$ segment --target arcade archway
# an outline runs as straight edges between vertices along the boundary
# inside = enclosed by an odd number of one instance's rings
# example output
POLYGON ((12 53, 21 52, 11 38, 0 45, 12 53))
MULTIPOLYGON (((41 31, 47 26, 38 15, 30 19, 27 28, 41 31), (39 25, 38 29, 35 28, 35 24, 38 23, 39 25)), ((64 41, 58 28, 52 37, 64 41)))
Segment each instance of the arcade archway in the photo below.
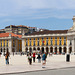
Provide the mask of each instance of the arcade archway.
POLYGON ((28 48, 27 49, 26 47, 25 52, 28 52, 28 48))
POLYGON ((69 48, 69 53, 73 52, 72 51, 72 47, 69 48))
POLYGON ((57 47, 55 47, 55 54, 57 54, 57 47))
POLYGON ((33 50, 36 51, 36 48, 34 46, 33 50))
POLYGON ((53 53, 53 47, 50 47, 50 52, 53 53))
POLYGON ((12 48, 12 52, 15 52, 15 50, 16 49, 12 48))
POLYGON ((1 51, 2 53, 2 49, 1 47, 1 51))
POLYGON ((65 46, 63 49, 64 54, 65 53, 67 52, 67 48, 65 46))
POLYGON ((48 46, 47 48, 46 46, 46 52, 48 55, 49 50, 48 46))
POLYGON ((44 47, 42 47, 42 53, 44 53, 44 47))
POLYGON ((32 48, 29 48, 29 52, 32 53, 32 48))
POLYGON ((63 53, 62 52, 62 48, 60 46, 59 48, 59 54, 63 53))

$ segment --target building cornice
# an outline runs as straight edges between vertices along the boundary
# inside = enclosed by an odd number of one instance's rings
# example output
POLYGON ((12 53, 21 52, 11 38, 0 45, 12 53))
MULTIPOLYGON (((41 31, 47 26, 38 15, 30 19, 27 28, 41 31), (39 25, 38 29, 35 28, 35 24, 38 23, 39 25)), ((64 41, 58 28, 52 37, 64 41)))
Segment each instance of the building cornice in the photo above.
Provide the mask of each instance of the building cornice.
POLYGON ((48 37, 53 36, 51 37, 56 36, 67 36, 67 34, 45 34, 43 35, 34 35, 26 36, 22 36, 22 39, 27 38, 39 37, 48 37))

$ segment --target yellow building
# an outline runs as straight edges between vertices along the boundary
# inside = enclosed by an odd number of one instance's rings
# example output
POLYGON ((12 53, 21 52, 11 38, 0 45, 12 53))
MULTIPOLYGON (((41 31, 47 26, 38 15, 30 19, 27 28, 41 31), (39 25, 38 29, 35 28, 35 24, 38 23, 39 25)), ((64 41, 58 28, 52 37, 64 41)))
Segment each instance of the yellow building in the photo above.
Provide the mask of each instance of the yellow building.
POLYGON ((50 53, 48 52, 56 54, 59 53, 57 54, 68 53, 73 53, 74 55, 75 51, 75 16, 73 16, 73 25, 70 29, 66 30, 45 30, 37 32, 36 32, 29 34, 24 35, 24 32, 23 34, 22 32, 23 35, 17 35, 13 33, 9 32, 11 33, 0 33, 0 52, 4 52, 5 54, 6 50, 9 50, 9 52, 24 52, 24 53, 36 51, 36 52, 41 51, 39 52, 43 53, 45 52, 50 53))
MULTIPOLYGON (((54 54, 60 53, 60 54, 64 52, 65 54, 67 51, 67 31, 69 30, 57 30, 53 31, 49 30, 43 30, 45 31, 35 32, 29 35, 23 36, 22 37, 23 42, 22 40, 23 44, 22 42, 23 48, 24 50, 22 51, 28 52, 26 51, 33 52, 35 49, 36 52, 39 51, 42 53, 45 52, 49 53, 47 52, 56 53, 54 54)), ((70 49, 69 51, 71 54, 72 49, 72 45, 70 45, 70 49)))
POLYGON ((0 52, 1 52, 5 53, 8 49, 10 53, 13 52, 21 52, 22 50, 22 43, 21 39, 22 35, 17 35, 13 33, 0 33, 0 52))
POLYGON ((31 34, 27 35, 23 35, 22 38, 22 51, 25 52, 33 52, 35 49, 36 53, 38 51, 42 52, 40 53, 47 52, 48 53, 49 52, 57 54, 57 53, 61 54, 62 53, 75 53, 75 17, 74 15, 72 21, 73 19, 73 25, 70 29, 66 30, 53 30, 55 31, 49 30, 44 30, 39 32, 35 32, 31 34))

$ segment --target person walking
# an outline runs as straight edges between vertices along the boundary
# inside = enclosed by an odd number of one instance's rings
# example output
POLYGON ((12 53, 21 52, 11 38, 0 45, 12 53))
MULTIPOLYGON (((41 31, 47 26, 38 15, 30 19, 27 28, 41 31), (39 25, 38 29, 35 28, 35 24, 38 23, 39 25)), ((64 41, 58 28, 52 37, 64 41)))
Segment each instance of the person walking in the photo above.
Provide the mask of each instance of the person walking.
POLYGON ((46 57, 45 53, 43 53, 42 58, 42 68, 45 68, 46 62, 46 57))
POLYGON ((33 54, 33 62, 35 62, 35 51, 33 54))
POLYGON ((45 51, 45 58, 46 56, 45 62, 47 58, 47 53, 45 51))
POLYGON ((32 65, 32 59, 31 52, 28 57, 29 64, 32 65))
POLYGON ((6 64, 6 65, 9 64, 9 54, 10 54, 8 50, 7 51, 5 56, 6 64))
POLYGON ((1 51, 0 53, 0 58, 1 56, 1 51))
POLYGON ((38 63, 42 62, 41 61, 41 57, 39 52, 37 58, 38 59, 38 63))

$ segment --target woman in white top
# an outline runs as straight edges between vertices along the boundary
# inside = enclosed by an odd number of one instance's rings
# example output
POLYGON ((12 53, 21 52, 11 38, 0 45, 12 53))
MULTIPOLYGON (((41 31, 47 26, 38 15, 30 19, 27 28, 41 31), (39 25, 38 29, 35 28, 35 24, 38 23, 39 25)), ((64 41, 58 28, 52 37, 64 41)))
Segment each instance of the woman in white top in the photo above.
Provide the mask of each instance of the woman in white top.
POLYGON ((29 63, 31 66, 32 64, 32 59, 31 52, 28 57, 29 63))

